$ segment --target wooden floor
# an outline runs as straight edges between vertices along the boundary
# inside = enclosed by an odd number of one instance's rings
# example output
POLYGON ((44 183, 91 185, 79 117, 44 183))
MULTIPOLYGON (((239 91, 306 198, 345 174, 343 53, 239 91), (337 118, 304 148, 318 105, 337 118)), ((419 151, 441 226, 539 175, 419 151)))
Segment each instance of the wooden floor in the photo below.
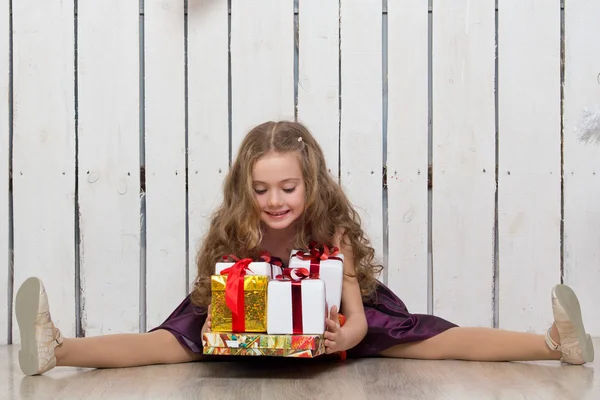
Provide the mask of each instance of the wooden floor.
MULTIPOLYGON (((333 361, 246 358, 240 362, 213 362, 105 370, 93 370, 69 368, 56 368, 44 376, 24 377, 18 366, 18 346, 0 346, 0 399, 153 399, 261 399, 374 399, 449 399, 506 400, 529 399, 600 399, 600 377, 594 375, 600 363, 596 361, 586 366, 562 366, 557 362, 515 363, 477 363, 473 362, 366 359, 341 362, 333 361)), ((600 340, 595 339, 595 346, 600 349, 600 340)))

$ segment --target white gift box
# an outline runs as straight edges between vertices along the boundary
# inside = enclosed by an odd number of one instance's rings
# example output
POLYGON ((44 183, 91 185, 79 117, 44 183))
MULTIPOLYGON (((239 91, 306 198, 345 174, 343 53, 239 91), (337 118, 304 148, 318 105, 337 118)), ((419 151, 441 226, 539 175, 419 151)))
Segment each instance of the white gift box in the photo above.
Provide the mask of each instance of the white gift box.
POLYGON ((270 280, 268 284, 267 311, 267 334, 293 334, 320 335, 324 333, 326 328, 326 322, 325 283, 320 279, 306 279, 294 282, 287 280, 270 280))
MULTIPOLYGON (((248 266, 248 270, 246 271, 246 275, 254 275, 267 276, 273 279, 278 275, 282 273, 281 267, 265 262, 251 262, 248 266)), ((234 265, 234 262, 217 262, 215 268, 215 275, 221 275, 222 271, 234 265)))
POLYGON ((326 290, 326 298, 328 315, 333 305, 337 306, 338 313, 340 310, 343 276, 343 254, 339 253, 334 258, 330 258, 326 260, 320 260, 318 267, 318 271, 314 270, 311 270, 311 260, 302 260, 294 255, 299 251, 294 249, 291 253, 289 268, 306 268, 312 273, 319 273, 320 279, 325 282, 326 290))

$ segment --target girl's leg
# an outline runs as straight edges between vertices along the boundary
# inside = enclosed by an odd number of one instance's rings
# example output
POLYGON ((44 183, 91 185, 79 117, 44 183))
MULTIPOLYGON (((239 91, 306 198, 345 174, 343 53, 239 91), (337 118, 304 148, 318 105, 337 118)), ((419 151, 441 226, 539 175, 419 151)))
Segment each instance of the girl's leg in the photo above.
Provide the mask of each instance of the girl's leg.
POLYGON ((554 322, 546 335, 540 335, 487 328, 453 328, 429 339, 416 343, 396 345, 380 353, 382 356, 427 359, 454 359, 484 361, 514 361, 559 360, 571 364, 582 364, 594 361, 594 350, 592 340, 585 330, 581 314, 580 304, 573 290, 565 285, 556 285, 551 294, 554 322))
POLYGON ((36 278, 29 278, 21 286, 17 293, 15 304, 15 310, 21 338, 21 347, 19 353, 19 360, 22 371, 27 375, 37 375, 45 373, 56 366, 96 367, 100 368, 113 367, 125 367, 164 363, 177 363, 197 360, 201 358, 182 346, 172 334, 165 330, 158 330, 151 333, 137 334, 121 334, 96 337, 71 339, 62 337, 60 331, 56 329, 51 319, 46 291, 41 281, 36 278))
POLYGON ((119 334, 85 338, 65 338, 63 343, 55 348, 56 366, 66 366, 100 368, 127 367, 157 364, 182 363, 200 360, 201 356, 194 353, 182 346, 172 334, 165 330, 158 330, 150 333, 136 334, 119 334))
MULTIPOLYGON (((438 335, 424 341, 397 345, 382 352, 381 356, 390 357, 424 359, 453 359, 477 361, 520 361, 543 360, 559 360, 563 354, 559 351, 552 351, 546 343, 544 335, 508 331, 489 328, 479 328, 459 327, 450 329, 438 335)), ((558 332, 553 324, 551 336, 555 342, 559 343, 558 332)))

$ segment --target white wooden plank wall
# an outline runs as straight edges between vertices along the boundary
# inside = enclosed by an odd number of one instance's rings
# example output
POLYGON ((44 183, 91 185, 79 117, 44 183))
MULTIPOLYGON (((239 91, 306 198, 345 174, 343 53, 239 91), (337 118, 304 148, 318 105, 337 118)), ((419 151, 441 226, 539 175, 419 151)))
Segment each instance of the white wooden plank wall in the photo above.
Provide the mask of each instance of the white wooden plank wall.
POLYGON ((433 1, 433 48, 432 52, 433 118, 433 197, 432 201, 433 261, 433 312, 462 325, 492 326, 493 308, 492 296, 493 278, 495 200, 495 107, 494 86, 495 64, 495 0, 485 0, 474 2, 468 0, 444 1, 433 1))
POLYGON ((146 218, 146 328, 150 329, 166 319, 187 293, 186 278, 186 175, 185 152, 186 147, 185 112, 185 54, 184 3, 178 0, 146 0, 144 10, 145 19, 144 30, 144 64, 145 138, 146 218))
POLYGON ((547 329, 552 320, 550 301, 550 288, 560 282, 561 160, 560 36, 560 0, 498 0, 499 68, 498 78, 499 152, 498 236, 500 269, 499 286, 499 327, 507 329, 517 329, 540 332, 547 329))
MULTIPOLYGON (((52 304, 52 316, 65 334, 71 336, 75 334, 76 323, 75 312, 75 216, 74 204, 75 190, 75 109, 74 70, 74 1, 51 1, 38 3, 34 0, 13 2, 13 82, 14 88, 13 141, 14 247, 14 280, 17 287, 29 276, 38 276, 43 280, 52 304)), ((19 342, 18 325, 13 317, 13 341, 19 342)))
POLYGON ((411 311, 417 313, 427 313, 428 309, 428 143, 428 3, 420 0, 398 2, 388 1, 388 91, 387 154, 388 222, 388 285, 396 290, 411 311))
POLYGON ((564 267, 564 280, 579 293, 582 307, 587 316, 585 320, 586 327, 593 332, 600 332, 600 315, 593 306, 600 304, 600 293, 597 289, 597 284, 600 280, 598 243, 600 243, 600 222, 600 165, 599 148, 597 144, 585 144, 578 140, 581 131, 578 127, 583 119, 583 110, 587 107, 600 106, 600 43, 597 39, 600 35, 600 2, 593 0, 586 0, 575 2, 569 2, 565 7, 565 53, 564 118, 564 267))
POLYGON ((340 17, 341 33, 341 91, 342 95, 340 148, 341 158, 341 183, 362 219, 362 224, 371 241, 378 258, 383 262, 382 160, 383 156, 382 141, 382 2, 378 0, 342 0, 340 17))
POLYGON ((222 181, 229 167, 229 87, 228 47, 229 37, 227 1, 188 0, 188 160, 189 180, 188 184, 189 268, 189 282, 191 286, 197 273, 196 256, 203 237, 208 227, 211 214, 219 204, 222 198, 222 181))
POLYGON ((139 0, 108 0, 101 2, 78 2, 78 104, 80 237, 81 245, 82 328, 87 336, 121 332, 137 332, 144 329, 139 326, 140 244, 140 174, 139 149, 140 145, 139 40, 139 0))
POLYGON ((240 143, 247 132, 257 124, 270 120, 293 120, 295 115, 294 104, 294 14, 293 0, 231 0, 231 69, 232 91, 232 158, 236 156, 240 143))
POLYGON ((8 57, 10 45, 9 10, 10 5, 9 0, 1 0, 0 5, 0 292, 4 292, 4 288, 7 289, 4 295, 0 295, 0 345, 8 343, 9 337, 10 300, 9 284, 8 278, 10 273, 9 252, 9 149, 9 70, 10 66, 8 57))
MULTIPOLYGON (((564 107, 564 195, 561 191, 561 17, 559 0, 498 0, 498 26, 494 1, 433 1, 431 12, 426 1, 388 1, 386 11, 381 0, 299 1, 296 27, 293 0, 231 0, 231 11, 227 1, 190 0, 186 2, 146 0, 141 14, 138 0, 79 2, 76 14, 73 1, 15 1, 11 18, 9 0, 0 0, 0 227, 0 292, 13 293, 28 275, 42 276, 48 289, 53 317, 68 336, 144 331, 162 322, 187 293, 196 275, 196 254, 212 213, 221 200, 222 181, 245 133, 263 120, 295 119, 305 123, 323 145, 332 175, 339 178, 359 212, 380 260, 388 259, 383 278, 416 314, 429 311, 461 324, 544 332, 551 321, 550 288, 563 279, 578 290, 590 332, 600 335, 600 318, 591 312, 600 298, 593 284, 599 280, 596 225, 600 220, 598 146, 578 142, 576 128, 583 108, 600 102, 597 42, 600 7, 592 0, 566 4, 564 107), (564 272, 561 268, 561 202, 564 198, 564 272), (11 222, 14 226, 14 276, 9 273, 11 222), (387 205, 384 209, 382 169, 387 157, 387 205), (10 21, 12 17, 13 75, 9 75, 10 21), (9 193, 9 154, 12 149, 14 191, 9 193), (9 85, 14 85, 13 119, 10 115, 9 85), (429 161, 433 172, 432 189, 428 190, 429 161), (9 197, 14 197, 14 212, 9 215, 9 197), (14 140, 9 144, 9 127, 14 127, 14 140), (428 279, 430 255, 434 274, 428 279)), ((19 338, 15 323, 9 333, 12 299, 0 297, 0 344, 19 338)))
POLYGON ((316 2, 312 0, 300 0, 299 5, 299 37, 298 117, 298 121, 306 125, 319 142, 324 151, 329 170, 337 180, 339 172, 339 132, 340 126, 339 103, 339 52, 340 48, 339 33, 339 1, 316 2))

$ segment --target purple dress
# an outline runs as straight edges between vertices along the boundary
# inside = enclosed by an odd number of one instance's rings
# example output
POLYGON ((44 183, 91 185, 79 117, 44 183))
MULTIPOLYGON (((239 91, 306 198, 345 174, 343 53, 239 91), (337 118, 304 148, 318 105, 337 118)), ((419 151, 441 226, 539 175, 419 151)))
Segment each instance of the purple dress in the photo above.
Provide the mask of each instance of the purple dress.
MULTIPOLYGON (((425 340, 457 325, 436 316, 424 314, 411 314, 403 302, 388 288, 384 284, 379 283, 371 300, 364 302, 364 308, 368 325, 368 333, 359 344, 351 349, 347 350, 347 357, 351 358, 376 356, 382 351, 395 345, 425 340)), ((159 326, 151 330, 164 329, 172 333, 183 346, 196 353, 202 353, 202 343, 200 332, 207 316, 207 309, 203 307, 198 307, 192 304, 188 295, 168 318, 159 326)))

